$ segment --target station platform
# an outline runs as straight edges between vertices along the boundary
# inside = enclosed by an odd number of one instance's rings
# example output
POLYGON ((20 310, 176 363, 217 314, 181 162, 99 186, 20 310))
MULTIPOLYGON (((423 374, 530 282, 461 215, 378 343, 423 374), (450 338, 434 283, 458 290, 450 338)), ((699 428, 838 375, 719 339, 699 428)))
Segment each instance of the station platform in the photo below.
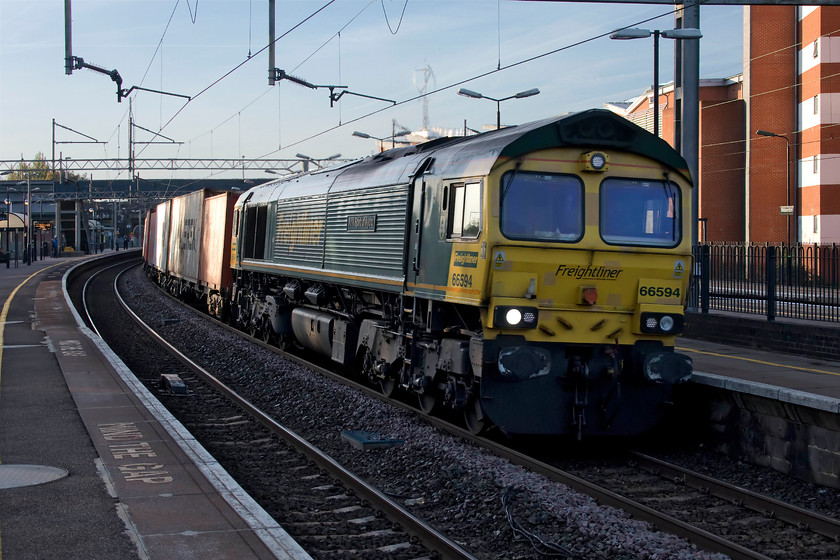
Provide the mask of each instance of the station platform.
MULTIPOLYGON (((694 426, 705 447, 749 463, 770 468, 785 475, 828 488, 840 488, 840 363, 807 356, 786 354, 681 337, 676 344, 676 350, 693 357, 694 373, 689 384, 678 387, 681 420, 694 426)), ((789 335, 807 341, 811 330, 818 327, 798 321, 785 327, 789 335)), ((706 329, 713 328, 717 320, 723 329, 731 317, 721 315, 707 322, 706 329)), ((772 345, 772 339, 761 340, 762 345, 772 345)), ((713 330, 701 336, 718 336, 713 330)))
POLYGON ((766 398, 836 414, 840 414, 840 363, 813 358, 727 345, 687 338, 678 338, 676 349, 692 358, 694 367, 693 383, 766 398))
POLYGON ((74 266, 93 258, 118 256, 107 251, 101 255, 53 258, 8 267, 0 266, 0 430, 0 559, 200 559, 215 558, 304 560, 310 558, 261 507, 252 500, 135 378, 109 348, 80 321, 64 295, 62 277, 74 266))

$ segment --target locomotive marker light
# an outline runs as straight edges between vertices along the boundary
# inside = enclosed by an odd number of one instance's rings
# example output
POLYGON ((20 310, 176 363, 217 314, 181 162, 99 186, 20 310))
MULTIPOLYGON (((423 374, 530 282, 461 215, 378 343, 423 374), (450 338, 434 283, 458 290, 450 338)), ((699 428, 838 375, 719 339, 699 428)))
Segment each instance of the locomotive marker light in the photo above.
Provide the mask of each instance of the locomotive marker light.
POLYGON ((672 315, 665 313, 642 312, 640 322, 640 330, 644 333, 655 333, 680 334, 683 326, 683 317, 680 315, 672 315))
POLYGON ((666 30, 651 30, 635 28, 627 28, 618 30, 610 34, 610 39, 621 40, 625 40, 645 38, 650 37, 652 34, 654 38, 654 81, 652 95, 654 108, 654 121, 653 134, 659 138, 659 37, 677 40, 685 40, 698 39, 702 38, 702 34, 699 28, 686 28, 666 30))
POLYGON ((539 94, 540 92, 539 88, 534 88, 514 94, 510 96, 499 99, 492 98, 482 94, 465 88, 460 88, 457 93, 463 96, 478 99, 488 99, 497 103, 497 130, 501 129, 500 122, 500 103, 504 101, 516 98, 516 99, 534 96, 539 94))

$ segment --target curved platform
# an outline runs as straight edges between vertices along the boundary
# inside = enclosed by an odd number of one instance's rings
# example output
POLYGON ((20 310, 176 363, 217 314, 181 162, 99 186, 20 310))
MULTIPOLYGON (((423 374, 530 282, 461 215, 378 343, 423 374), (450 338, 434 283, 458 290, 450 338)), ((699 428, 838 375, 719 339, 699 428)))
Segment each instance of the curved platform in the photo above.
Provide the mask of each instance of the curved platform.
MULTIPOLYGON (((94 256, 45 260, 0 271, 0 296, 5 302, 0 317, 0 465, 15 473, 14 465, 48 465, 68 471, 69 475, 46 484, 19 486, 2 490, 0 513, 0 558, 82 558, 205 559, 209 558, 306 559, 310 557, 235 482, 143 386, 99 338, 84 327, 69 305, 62 287, 62 276, 73 266, 94 256)), ((121 252, 104 257, 128 256, 121 252)))

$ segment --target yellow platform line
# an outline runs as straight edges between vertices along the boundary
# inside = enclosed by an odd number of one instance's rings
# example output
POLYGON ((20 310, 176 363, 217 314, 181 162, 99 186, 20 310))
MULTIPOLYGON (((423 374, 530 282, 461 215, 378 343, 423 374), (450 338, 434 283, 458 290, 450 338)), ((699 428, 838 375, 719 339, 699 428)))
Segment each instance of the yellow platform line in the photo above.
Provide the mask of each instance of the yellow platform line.
POLYGON ((5 328, 6 321, 10 308, 13 299, 17 293, 27 282, 40 273, 65 263, 58 263, 36 271, 24 280, 14 288, 6 300, 0 313, 0 382, 2 379, 2 361, 4 344, 5 328))
MULTIPOLYGON (((10 309, 11 303, 17 293, 27 282, 40 273, 65 263, 57 263, 39 270, 30 275, 14 288, 4 303, 2 310, 0 313, 0 380, 1 382, 2 370, 2 361, 4 344, 5 326, 7 317, 10 309)), ((2 560, 2 533, 0 533, 0 560, 2 560)), ((2 460, 0 460, 0 464, 2 464, 2 460)))
POLYGON ((808 372, 827 374, 840 376, 840 372, 836 372, 804 367, 782 364, 749 358, 699 350, 682 347, 676 347, 679 351, 691 352, 718 357, 726 358, 745 361, 759 364, 779 367, 808 372))

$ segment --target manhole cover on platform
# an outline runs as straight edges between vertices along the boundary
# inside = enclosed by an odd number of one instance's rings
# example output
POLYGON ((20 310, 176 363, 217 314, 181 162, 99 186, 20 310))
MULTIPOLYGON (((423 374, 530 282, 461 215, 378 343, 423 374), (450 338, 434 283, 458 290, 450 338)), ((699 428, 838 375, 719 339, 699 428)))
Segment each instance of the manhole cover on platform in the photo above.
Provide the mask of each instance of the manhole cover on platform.
POLYGON ((45 483, 60 479, 68 475, 68 471, 65 469, 47 466, 35 465, 0 465, 0 489, 4 489, 36 485, 45 483))

